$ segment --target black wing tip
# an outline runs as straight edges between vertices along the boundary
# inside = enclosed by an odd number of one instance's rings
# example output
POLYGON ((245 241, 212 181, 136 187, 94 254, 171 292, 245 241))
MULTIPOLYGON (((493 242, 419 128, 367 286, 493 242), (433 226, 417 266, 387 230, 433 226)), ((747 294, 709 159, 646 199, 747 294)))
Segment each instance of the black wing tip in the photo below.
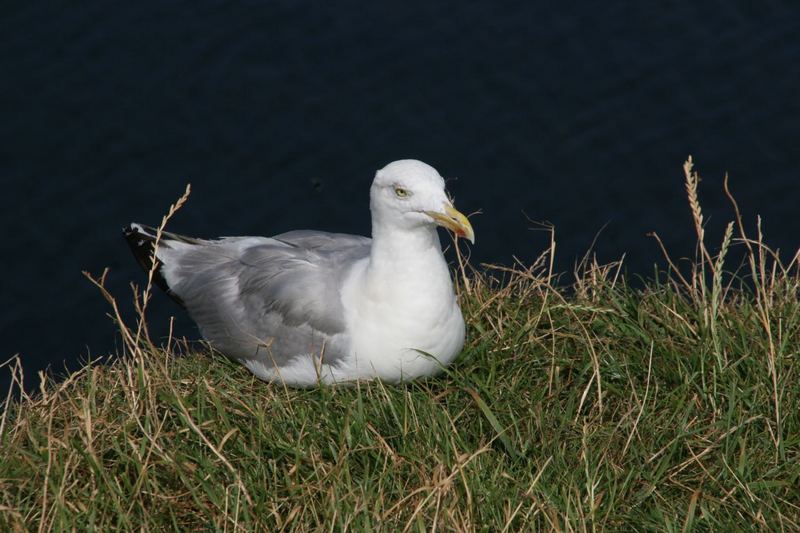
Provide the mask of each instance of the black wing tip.
POLYGON ((123 234, 127 237, 131 235, 140 235, 145 236, 151 239, 154 239, 158 229, 146 225, 134 222, 132 222, 122 227, 123 234))
POLYGON ((138 233, 138 228, 141 226, 135 223, 130 223, 122 227, 123 235, 127 238, 138 233))
MULTIPOLYGON (((131 223, 123 227, 123 234, 135 258, 145 272, 149 272, 153 266, 154 254, 155 235, 147 232, 156 230, 150 227, 135 223, 131 223)), ((163 264, 156 258, 156 267, 153 272, 153 282, 179 304, 185 308, 184 303, 170 288, 162 273, 163 264)))
POLYGON ((153 255, 155 238, 146 232, 141 225, 132 222, 123 228, 123 234, 129 245, 135 257, 144 270, 149 270, 152 265, 152 261, 153 255))

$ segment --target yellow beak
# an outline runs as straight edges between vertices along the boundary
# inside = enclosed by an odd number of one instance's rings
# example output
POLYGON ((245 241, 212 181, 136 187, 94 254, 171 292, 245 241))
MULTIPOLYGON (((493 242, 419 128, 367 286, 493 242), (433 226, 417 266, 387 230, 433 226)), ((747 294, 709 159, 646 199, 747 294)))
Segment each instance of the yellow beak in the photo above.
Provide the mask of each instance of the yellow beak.
POLYGON ((475 243, 474 231, 467 217, 450 205, 445 205, 443 213, 434 211, 426 211, 425 213, 431 217, 437 224, 450 230, 457 236, 465 238, 473 244, 475 243))

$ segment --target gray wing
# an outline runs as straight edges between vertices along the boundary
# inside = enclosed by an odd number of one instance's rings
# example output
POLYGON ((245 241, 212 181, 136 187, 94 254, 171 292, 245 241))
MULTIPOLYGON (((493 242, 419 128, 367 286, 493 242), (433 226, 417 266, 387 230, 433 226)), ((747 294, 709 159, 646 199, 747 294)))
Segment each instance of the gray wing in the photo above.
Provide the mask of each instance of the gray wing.
POLYGON ((312 231, 293 231, 270 238, 250 237, 229 237, 214 241, 200 241, 189 243, 165 241, 158 254, 169 289, 182 300, 206 339, 217 349, 234 358, 242 360, 267 358, 270 364, 282 366, 298 355, 312 355, 323 358, 325 363, 332 364, 343 355, 349 344, 345 329, 340 293, 342 282, 355 262, 368 256, 371 240, 365 237, 312 231))

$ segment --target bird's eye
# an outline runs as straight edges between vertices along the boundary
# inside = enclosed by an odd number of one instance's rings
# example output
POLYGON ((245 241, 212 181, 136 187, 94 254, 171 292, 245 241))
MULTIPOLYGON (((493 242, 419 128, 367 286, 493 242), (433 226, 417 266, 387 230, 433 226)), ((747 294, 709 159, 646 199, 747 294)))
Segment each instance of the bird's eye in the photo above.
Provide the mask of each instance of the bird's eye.
POLYGON ((394 191, 397 197, 402 198, 406 198, 410 196, 410 192, 408 190, 401 187, 395 187, 394 191))

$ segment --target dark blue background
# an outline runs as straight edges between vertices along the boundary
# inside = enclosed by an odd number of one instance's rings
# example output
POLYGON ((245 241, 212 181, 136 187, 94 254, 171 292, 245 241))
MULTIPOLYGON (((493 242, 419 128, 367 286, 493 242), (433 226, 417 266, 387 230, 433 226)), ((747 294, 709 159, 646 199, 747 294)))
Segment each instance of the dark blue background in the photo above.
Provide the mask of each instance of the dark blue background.
MULTIPOLYGON (((661 254, 646 232, 657 231, 676 255, 692 255, 693 231, 682 188, 681 162, 692 153, 704 178, 701 191, 712 242, 718 242, 724 222, 732 217, 720 185, 727 170, 749 222, 762 213, 769 241, 789 252, 798 249, 800 44, 800 10, 795 2, 479 3, 444 1, 413 8, 385 3, 244 2, 77 3, 22 2, 4 6, 0 25, 0 178, 2 186, 2 291, 0 295, 0 358, 21 353, 29 376, 49 363, 57 370, 90 352, 96 357, 114 350, 114 330, 101 297, 79 273, 110 267, 109 288, 126 301, 129 282, 143 280, 119 233, 131 219, 154 224, 190 181, 195 191, 170 228, 197 236, 272 234, 299 227, 369 233, 368 186, 376 169, 397 158, 418 157, 441 170, 463 211, 483 210, 474 220, 477 238, 473 259, 509 263, 514 255, 528 262, 546 247, 548 236, 528 220, 548 220, 557 226, 559 270, 569 270, 604 225, 596 247, 601 260, 615 260, 627 251, 628 272, 649 275, 661 254)), ((178 315, 178 333, 196 337, 196 331, 177 306, 159 294, 152 304, 154 329, 161 335, 168 315, 178 315)))

